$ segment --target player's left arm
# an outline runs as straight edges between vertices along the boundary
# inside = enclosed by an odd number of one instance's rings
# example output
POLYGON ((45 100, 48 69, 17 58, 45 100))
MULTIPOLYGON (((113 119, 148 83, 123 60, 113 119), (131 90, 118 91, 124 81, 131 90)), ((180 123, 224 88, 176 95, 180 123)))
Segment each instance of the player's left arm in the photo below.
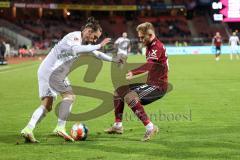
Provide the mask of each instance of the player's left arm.
POLYGON ((160 58, 162 54, 165 54, 165 47, 163 46, 154 46, 153 48, 152 46, 151 52, 148 57, 147 59, 147 63, 146 63, 139 67, 130 71, 126 76, 127 79, 132 79, 133 77, 133 76, 144 73, 150 71, 155 63, 159 61, 159 57, 160 58), (129 74, 130 76, 130 77, 128 76, 129 74))
POLYGON ((73 53, 73 54, 77 55, 84 54, 88 54, 103 47, 111 41, 111 39, 109 38, 105 38, 102 42, 96 45, 90 45, 92 44, 87 45, 77 44, 77 45, 73 43, 73 45, 71 46, 73 53))
POLYGON ((121 63, 121 59, 120 59, 113 57, 109 56, 106 54, 97 50, 96 50, 92 52, 96 57, 102 60, 110 62, 121 63))

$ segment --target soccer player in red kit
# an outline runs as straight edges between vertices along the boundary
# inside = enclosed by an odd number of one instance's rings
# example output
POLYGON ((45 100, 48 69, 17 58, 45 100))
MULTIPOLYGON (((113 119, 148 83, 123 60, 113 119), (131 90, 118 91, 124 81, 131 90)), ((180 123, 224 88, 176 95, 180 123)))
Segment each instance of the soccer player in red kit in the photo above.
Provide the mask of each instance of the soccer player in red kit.
POLYGON ((216 61, 218 61, 220 59, 221 49, 222 42, 222 38, 219 32, 216 32, 216 34, 213 38, 212 43, 215 47, 216 51, 215 53, 216 57, 216 61))
POLYGON ((150 139, 154 134, 158 132, 158 127, 153 124, 145 111, 143 106, 153 102, 163 97, 167 91, 168 87, 168 59, 166 54, 166 50, 163 44, 155 35, 154 26, 150 23, 146 22, 141 24, 137 28, 138 36, 141 42, 147 47, 146 56, 147 62, 138 68, 134 69, 130 71, 126 74, 126 79, 131 80, 136 75, 148 72, 148 77, 146 83, 134 84, 127 85, 117 88, 114 95, 115 117, 115 122, 112 127, 105 130, 106 133, 112 134, 116 133, 121 135, 123 132, 122 119, 124 107, 124 102, 126 102, 131 109, 139 119, 143 123, 146 128, 146 131, 142 141, 146 141, 150 139))

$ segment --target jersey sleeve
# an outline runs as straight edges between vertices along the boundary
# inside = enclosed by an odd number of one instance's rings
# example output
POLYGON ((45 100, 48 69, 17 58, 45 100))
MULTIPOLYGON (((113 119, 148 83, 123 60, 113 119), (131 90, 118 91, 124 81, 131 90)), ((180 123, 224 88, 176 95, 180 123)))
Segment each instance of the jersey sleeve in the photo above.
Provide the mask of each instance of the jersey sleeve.
POLYGON ((96 50, 94 51, 93 52, 93 53, 96 57, 105 61, 107 61, 111 62, 112 61, 112 57, 109 56, 102 52, 96 50))
POLYGON ((92 51, 97 50, 101 48, 101 45, 100 44, 96 45, 82 45, 82 40, 80 36, 79 35, 80 33, 79 32, 77 33, 73 32, 66 36, 66 44, 71 48, 74 55, 86 53, 92 53, 92 51))
POLYGON ((134 76, 135 75, 141 74, 151 70, 154 64, 155 64, 160 61, 159 60, 162 54, 165 54, 165 47, 162 45, 154 45, 150 50, 148 55, 147 58, 147 62, 141 66, 133 70, 130 71, 132 72, 134 76))
POLYGON ((141 74, 146 72, 150 70, 151 70, 152 66, 152 63, 150 62, 148 62, 139 67, 135 69, 131 70, 132 74, 135 75, 141 74))
POLYGON ((97 45, 76 45, 72 46, 72 50, 74 55, 82 54, 87 53, 92 53, 92 51, 97 50, 101 48, 101 45, 99 44, 97 45))

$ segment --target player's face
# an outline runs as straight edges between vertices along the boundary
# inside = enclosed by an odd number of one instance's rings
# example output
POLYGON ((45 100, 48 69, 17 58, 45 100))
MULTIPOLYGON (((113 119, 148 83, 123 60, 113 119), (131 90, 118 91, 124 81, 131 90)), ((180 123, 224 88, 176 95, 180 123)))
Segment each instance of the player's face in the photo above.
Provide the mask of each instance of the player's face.
POLYGON ((88 43, 92 44, 96 43, 99 38, 101 35, 102 34, 99 30, 95 32, 91 29, 86 29, 83 33, 83 40, 86 44, 90 44, 88 43))
POLYGON ((138 36, 140 41, 141 42, 146 46, 147 45, 151 42, 150 39, 151 36, 149 35, 145 35, 141 32, 138 32, 138 36))

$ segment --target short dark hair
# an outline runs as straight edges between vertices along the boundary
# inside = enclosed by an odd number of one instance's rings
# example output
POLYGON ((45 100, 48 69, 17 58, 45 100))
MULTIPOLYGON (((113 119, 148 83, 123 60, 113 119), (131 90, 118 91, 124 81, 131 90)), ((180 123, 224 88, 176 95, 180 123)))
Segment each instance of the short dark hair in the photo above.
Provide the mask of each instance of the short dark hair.
POLYGON ((83 30, 86 28, 90 28, 94 31, 92 32, 95 32, 99 30, 101 33, 102 31, 102 29, 100 25, 98 20, 97 20, 93 17, 89 17, 87 20, 86 24, 84 24, 86 25, 82 27, 82 31, 83 30))

